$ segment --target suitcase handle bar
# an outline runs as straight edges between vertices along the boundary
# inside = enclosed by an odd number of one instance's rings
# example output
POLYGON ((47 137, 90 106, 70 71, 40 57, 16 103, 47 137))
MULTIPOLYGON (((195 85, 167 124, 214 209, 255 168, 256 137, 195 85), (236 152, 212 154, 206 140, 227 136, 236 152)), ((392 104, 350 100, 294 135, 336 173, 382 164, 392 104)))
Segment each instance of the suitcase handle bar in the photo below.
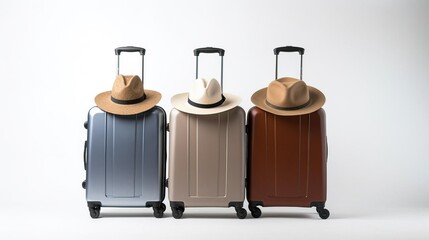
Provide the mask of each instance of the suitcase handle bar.
POLYGON ((146 51, 144 48, 131 46, 127 46, 123 47, 119 47, 115 49, 115 55, 120 55, 122 51, 123 52, 140 52, 140 55, 145 55, 145 51, 146 51))
POLYGON ((285 46, 283 47, 279 47, 274 49, 274 54, 277 55, 281 52, 299 52, 300 55, 303 55, 304 53, 304 48, 291 46, 285 46))
POLYGON ((206 47, 204 48, 198 48, 194 50, 194 56, 199 56, 200 53, 218 53, 220 57, 221 56, 224 56, 225 52, 225 50, 220 48, 206 47))
POLYGON ((142 57, 142 73, 141 77, 142 83, 144 80, 144 56, 146 51, 144 48, 131 46, 127 46, 123 47, 119 47, 115 49, 115 55, 117 55, 117 75, 119 75, 120 63, 119 65, 120 60, 120 56, 121 52, 139 52, 142 57))
POLYGON ((276 80, 278 77, 278 56, 280 52, 298 52, 300 55, 301 59, 300 66, 301 64, 300 71, 300 80, 302 80, 302 64, 303 60, 304 48, 292 46, 286 46, 282 47, 278 47, 273 50, 276 57, 275 77, 276 80))
POLYGON ((220 48, 209 47, 206 47, 202 48, 198 48, 194 50, 194 56, 196 56, 196 79, 198 79, 198 58, 200 53, 218 53, 221 58, 221 90, 223 93, 223 57, 225 53, 225 50, 220 48))

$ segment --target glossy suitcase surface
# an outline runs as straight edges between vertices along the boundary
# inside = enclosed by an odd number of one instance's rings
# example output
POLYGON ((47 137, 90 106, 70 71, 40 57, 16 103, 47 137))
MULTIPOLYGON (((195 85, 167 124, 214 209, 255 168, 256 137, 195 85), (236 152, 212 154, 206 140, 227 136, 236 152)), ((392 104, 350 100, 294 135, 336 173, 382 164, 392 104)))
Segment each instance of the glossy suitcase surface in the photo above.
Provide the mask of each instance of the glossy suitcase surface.
MULTIPOLYGON (((308 114, 293 116, 280 116, 265 111, 257 107, 253 107, 249 110, 247 118, 248 130, 248 139, 247 198, 249 202, 249 208, 253 217, 260 217, 261 211, 257 205, 266 207, 273 206, 315 207, 321 218, 325 219, 329 217, 329 211, 325 208, 327 185, 327 157, 328 153, 327 146, 325 111, 321 108, 315 112, 308 114)), ((301 65, 304 49, 293 47, 282 47, 274 50, 277 54, 284 49, 289 52, 299 51, 301 56, 301 65)), ((301 78, 302 76, 302 64, 301 66, 301 78)), ((277 66, 276 68, 276 79, 277 77, 277 66)))
MULTIPOLYGON (((99 217, 101 207, 153 207, 155 217, 162 217, 166 207, 162 202, 165 196, 166 148, 166 113, 161 107, 156 106, 142 113, 131 115, 117 115, 106 112, 97 107, 90 108, 88 115, 88 119, 85 125, 87 129, 87 140, 85 144, 84 156, 86 176, 83 186, 86 190, 86 197, 91 217, 95 218, 99 217)), ((117 73, 119 76, 119 57, 122 52, 139 52, 142 57, 142 80, 144 75, 143 65, 145 52, 145 48, 130 47, 115 48, 115 53, 118 57, 117 73)))
POLYGON ((327 150, 325 120, 325 113, 322 108, 314 113, 297 116, 278 116, 254 107, 248 112, 248 178, 247 197, 252 211, 259 211, 251 208, 258 206, 293 206, 302 207, 319 206, 323 208, 326 198, 326 176, 327 150))
MULTIPOLYGON (((196 115, 187 113, 174 109, 170 112, 169 135, 169 176, 168 183, 170 204, 175 218, 181 218, 186 207, 235 207, 238 219, 246 218, 247 211, 243 208, 245 185, 245 110, 238 106, 227 111, 209 115, 196 115)), ((218 53, 221 58, 221 85, 223 90, 223 58, 225 51, 219 48, 195 48, 194 53, 197 65, 196 77, 198 80, 198 57, 200 53, 218 53)))
POLYGON ((175 109, 171 111, 169 127, 169 175, 168 186, 170 203, 174 211, 181 208, 202 206, 217 207, 241 207, 244 200, 245 178, 245 113, 242 108, 237 107, 226 112, 210 115, 194 115, 181 112, 175 109))
POLYGON ((90 208, 111 207, 159 207, 164 199, 165 191, 164 183, 165 179, 166 143, 165 129, 166 125, 166 115, 163 109, 157 106, 148 111, 137 115, 125 116, 114 115, 103 111, 96 106, 89 110, 87 126, 88 130, 87 143, 87 165, 86 188, 86 199, 90 208))

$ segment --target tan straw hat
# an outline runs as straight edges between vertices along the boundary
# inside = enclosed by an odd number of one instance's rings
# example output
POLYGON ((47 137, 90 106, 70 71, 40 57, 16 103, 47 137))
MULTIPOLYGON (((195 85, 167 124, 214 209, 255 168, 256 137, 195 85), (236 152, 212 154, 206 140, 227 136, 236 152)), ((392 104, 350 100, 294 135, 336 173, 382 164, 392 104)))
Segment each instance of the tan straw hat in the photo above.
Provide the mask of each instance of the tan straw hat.
POLYGON ((230 94, 225 93, 223 94, 219 83, 216 79, 212 79, 208 81, 206 79, 198 78, 193 83, 191 89, 188 93, 183 93, 175 95, 171 98, 171 102, 174 107, 180 111, 192 114, 201 115, 205 115, 214 114, 226 111, 238 106, 241 100, 240 97, 230 94))
POLYGON ((307 86, 305 82, 298 79, 285 77, 272 81, 267 88, 260 89, 252 95, 251 100, 256 106, 268 112, 282 116, 290 116, 307 114, 318 110, 325 104, 325 97, 323 93, 314 87, 307 86))
POLYGON ((104 92, 99 94, 95 97, 95 102, 98 107, 107 112, 119 115, 132 115, 140 113, 150 109, 156 105, 161 100, 161 93, 151 90, 144 90, 142 81, 139 76, 135 75, 127 76, 129 75, 117 75, 111 91, 104 92))

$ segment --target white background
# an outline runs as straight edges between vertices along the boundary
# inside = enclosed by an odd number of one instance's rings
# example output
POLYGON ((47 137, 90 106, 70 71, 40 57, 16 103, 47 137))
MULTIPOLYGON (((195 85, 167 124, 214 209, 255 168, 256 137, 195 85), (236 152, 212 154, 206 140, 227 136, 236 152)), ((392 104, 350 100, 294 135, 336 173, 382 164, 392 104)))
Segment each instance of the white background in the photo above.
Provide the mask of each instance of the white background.
MULTIPOLYGON (((427 96, 429 89, 429 2, 412 0, 316 1, 172 1, 4 1, 0 1, 0 91, 1 112, 0 125, 0 239, 42 239, 51 238, 72 239, 199 239, 261 239, 267 237, 277 239, 429 239, 429 146, 429 106, 427 96), (102 218, 94 220, 89 217, 81 182, 84 178, 82 154, 86 133, 82 125, 97 93, 111 89, 116 72, 115 47, 135 45, 147 48, 145 88, 159 90, 164 96, 159 104, 168 112, 172 109, 169 99, 175 94, 187 91, 194 77, 195 61, 192 50, 198 47, 212 46, 226 48, 224 91, 242 96, 242 107, 247 111, 252 105, 250 98, 252 93, 268 84, 274 77, 274 57, 272 48, 291 44, 304 47, 304 80, 326 94, 327 127, 329 144, 327 208, 332 212, 329 220, 320 220, 314 209, 298 208, 263 208, 263 218, 237 220, 233 209, 189 209, 181 220, 173 219, 169 208, 163 219, 154 219, 150 209, 102 209, 102 218)), ((280 75, 299 76, 299 54, 280 54, 280 75)), ((139 55, 124 54, 123 70, 139 74, 139 55)), ((202 66, 218 66, 218 58, 208 54, 202 66)), ((205 67, 214 73, 219 68, 205 67)))

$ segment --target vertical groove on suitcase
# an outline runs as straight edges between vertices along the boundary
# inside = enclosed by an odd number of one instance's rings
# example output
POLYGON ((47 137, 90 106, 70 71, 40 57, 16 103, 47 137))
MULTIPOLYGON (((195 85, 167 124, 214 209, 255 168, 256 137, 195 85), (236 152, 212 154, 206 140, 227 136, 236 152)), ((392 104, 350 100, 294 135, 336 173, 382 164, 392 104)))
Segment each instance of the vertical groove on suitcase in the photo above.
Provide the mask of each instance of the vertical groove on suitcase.
POLYGON ((136 150, 137 144, 137 130, 138 126, 137 121, 137 117, 135 116, 133 116, 134 124, 132 125, 134 125, 132 133, 133 139, 134 137, 132 152, 133 155, 132 168, 130 172, 132 172, 132 177, 130 177, 130 182, 132 182, 132 186, 133 186, 130 190, 130 192, 132 192, 131 196, 133 197, 137 197, 140 196, 135 194, 137 193, 136 189, 139 188, 139 183, 136 183, 137 176, 136 172, 136 168, 138 164, 137 153, 137 148, 136 150))
POLYGON ((272 159, 274 160, 274 165, 273 163, 274 169, 274 196, 279 196, 278 185, 279 178, 277 174, 277 173, 279 170, 278 164, 277 143, 277 134, 276 117, 275 115, 271 115, 273 124, 272 123, 273 129, 273 133, 269 135, 273 136, 273 143, 272 145, 274 149, 274 151, 271 151, 269 152, 274 154, 274 155, 272 159))
POLYGON ((140 196, 142 195, 144 190, 143 187, 143 183, 138 179, 143 179, 144 165, 144 161, 138 161, 138 159, 142 159, 144 157, 145 147, 145 138, 143 134, 145 132, 146 128, 145 129, 146 123, 147 115, 145 112, 142 121, 137 121, 137 116, 135 117, 136 119, 135 138, 135 142, 136 146, 144 146, 138 152, 139 148, 135 147, 135 169, 134 182, 139 185, 134 188, 135 194, 135 196, 140 196))
MULTIPOLYGON (((308 198, 309 189, 309 185, 310 179, 309 179, 311 172, 310 173, 310 168, 311 148, 311 134, 312 130, 311 125, 311 116, 309 113, 308 115, 304 115, 304 116, 308 116, 308 127, 305 128, 308 129, 307 138, 307 142, 306 140, 307 145, 304 149, 308 150, 306 151, 307 157, 307 162, 306 177, 305 196, 303 197, 308 198)), ((300 154, 301 152, 303 150, 300 150, 300 154)))
MULTIPOLYGON (((223 186, 224 190, 220 189, 218 191, 218 195, 220 195, 225 198, 228 191, 228 184, 227 186, 228 178, 228 173, 227 162, 230 161, 229 158, 229 148, 230 144, 229 139, 230 139, 229 132, 229 127, 228 127, 224 130, 226 130, 225 135, 225 146, 224 144, 225 150, 225 161, 221 162, 219 158, 219 162, 224 165, 221 166, 218 171, 219 171, 219 176, 222 169, 225 169, 225 176, 226 177, 218 179, 224 181, 223 183, 219 182, 219 186, 223 186), (220 194, 223 193, 222 195, 220 194)), ((230 113, 229 110, 226 114, 226 126, 230 126, 230 113)), ((219 138, 219 141, 221 141, 221 138, 219 138)), ((219 129, 220 127, 220 122, 219 124, 219 129)))
MULTIPOLYGON (((104 164, 104 176, 103 174, 104 180, 104 197, 108 198, 108 186, 109 186, 113 185, 112 180, 113 179, 107 178, 108 172, 108 168, 106 162, 107 161, 100 161, 99 165, 100 164, 104 164)), ((109 149, 107 145, 108 143, 107 138, 108 126, 107 128, 108 118, 108 114, 102 114, 103 117, 104 115, 104 127, 103 131, 104 131, 103 139, 104 145, 103 143, 104 150, 104 154, 103 158, 104 160, 107 159, 107 154, 108 156, 107 150, 109 149)), ((94 115, 94 116, 94 122, 97 122, 95 121, 96 115, 94 115)), ((98 132, 94 129, 94 133, 98 132)), ((99 177, 96 177, 99 178, 98 180, 102 179, 99 177)), ((95 126, 98 124, 92 124, 95 126)), ((92 134, 95 136, 96 134, 92 134)), ((102 111, 101 108, 100 111, 102 111)), ((98 185, 102 183, 97 184, 98 185)))
MULTIPOLYGON (((190 132, 191 124, 190 120, 191 122, 190 116, 187 116, 186 119, 186 145, 187 152, 186 155, 187 159, 191 159, 192 158, 191 153, 192 155, 191 148, 191 144, 190 140, 191 140, 190 136, 191 134, 190 132)), ((197 184, 196 183, 192 181, 188 181, 188 196, 192 196, 196 194, 197 193, 193 192, 196 188, 197 187, 193 184, 197 184)), ((187 175, 188 179, 192 179, 191 174, 192 173, 197 171, 194 169, 194 165, 190 164, 190 163, 188 160, 186 163, 188 167, 188 171, 187 175)), ((177 132, 178 135, 183 135, 179 132, 177 132)), ((172 121, 170 118, 170 122, 172 121)), ((174 129, 171 130, 174 131, 174 129)))

